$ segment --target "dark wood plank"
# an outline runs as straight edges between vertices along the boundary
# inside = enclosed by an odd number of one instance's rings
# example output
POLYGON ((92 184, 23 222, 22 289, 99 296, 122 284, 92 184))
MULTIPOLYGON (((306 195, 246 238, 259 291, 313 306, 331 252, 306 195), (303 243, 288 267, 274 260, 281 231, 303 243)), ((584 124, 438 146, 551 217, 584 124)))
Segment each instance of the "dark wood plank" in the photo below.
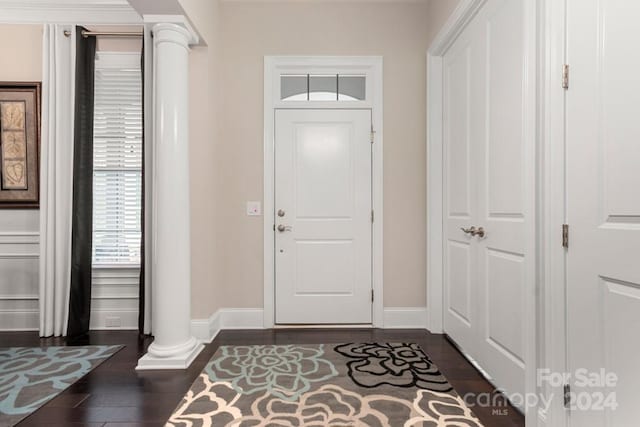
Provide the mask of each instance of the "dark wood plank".
MULTIPOLYGON (((89 344, 122 344, 124 348, 22 422, 18 426, 101 426, 105 427, 150 426, 162 426, 207 362, 221 345, 281 344, 367 342, 414 342, 419 344, 440 369, 461 396, 466 396, 469 403, 477 403, 472 396, 490 396, 496 393, 495 389, 459 352, 443 335, 432 334, 424 330, 338 329, 278 329, 274 330, 234 330, 222 331, 212 343, 208 345, 186 371, 134 371, 138 359, 145 352, 152 339, 140 339, 136 331, 92 331, 89 344)), ((487 427, 509 427, 524 426, 524 418, 513 406, 474 406, 473 410, 487 427)), ((64 341, 58 338, 40 339, 36 333, 28 332, 0 333, 0 345, 4 347, 13 346, 41 346, 64 345, 64 341)), ((493 400, 499 403, 504 403, 500 395, 493 400)))

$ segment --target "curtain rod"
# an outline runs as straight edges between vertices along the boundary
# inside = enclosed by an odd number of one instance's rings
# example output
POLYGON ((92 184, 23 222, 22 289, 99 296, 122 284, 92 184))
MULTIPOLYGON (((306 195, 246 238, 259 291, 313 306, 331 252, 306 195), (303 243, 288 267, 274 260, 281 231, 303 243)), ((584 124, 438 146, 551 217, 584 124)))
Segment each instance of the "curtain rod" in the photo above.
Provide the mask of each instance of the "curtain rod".
MULTIPOLYGON (((144 35, 143 32, 101 32, 82 30, 82 36, 85 38, 92 36, 97 36, 118 37, 141 37, 144 35)), ((64 34, 67 37, 71 36, 71 32, 65 29, 64 34)))

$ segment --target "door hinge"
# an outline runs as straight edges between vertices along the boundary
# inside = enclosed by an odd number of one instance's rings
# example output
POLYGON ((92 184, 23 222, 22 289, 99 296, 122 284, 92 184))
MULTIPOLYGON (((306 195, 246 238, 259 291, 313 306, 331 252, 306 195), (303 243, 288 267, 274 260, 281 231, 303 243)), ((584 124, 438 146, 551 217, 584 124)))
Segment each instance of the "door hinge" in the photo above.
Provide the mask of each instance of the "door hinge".
POLYGON ((562 227, 562 245, 564 248, 568 248, 569 246, 569 225, 567 224, 563 224, 562 227))
POLYGON ((370 134, 370 141, 372 145, 374 143, 375 135, 376 132, 375 131, 372 126, 370 134))
POLYGON ((371 302, 374 302, 374 291, 372 288, 371 293, 371 302))
POLYGON ((371 222, 373 223, 375 218, 374 215, 374 210, 371 210, 371 222))
POLYGON ((564 64, 563 66, 562 77, 562 86, 564 89, 568 89, 569 87, 569 66, 568 64, 564 64))
POLYGON ((568 409, 570 408, 572 402, 571 401, 571 388, 569 384, 564 384, 563 389, 563 399, 564 407, 568 409))

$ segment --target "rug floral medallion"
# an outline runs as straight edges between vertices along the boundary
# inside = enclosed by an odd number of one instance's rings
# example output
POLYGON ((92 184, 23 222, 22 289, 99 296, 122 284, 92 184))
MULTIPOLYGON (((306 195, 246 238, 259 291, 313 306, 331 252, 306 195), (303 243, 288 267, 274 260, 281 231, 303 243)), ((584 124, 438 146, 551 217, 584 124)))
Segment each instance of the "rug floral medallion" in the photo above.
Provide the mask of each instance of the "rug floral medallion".
POLYGON ((239 427, 344 426, 400 427, 423 426, 482 427, 479 421, 419 346, 412 343, 351 343, 346 344, 237 346, 224 346, 219 348, 167 422, 167 426, 235 426, 239 427))

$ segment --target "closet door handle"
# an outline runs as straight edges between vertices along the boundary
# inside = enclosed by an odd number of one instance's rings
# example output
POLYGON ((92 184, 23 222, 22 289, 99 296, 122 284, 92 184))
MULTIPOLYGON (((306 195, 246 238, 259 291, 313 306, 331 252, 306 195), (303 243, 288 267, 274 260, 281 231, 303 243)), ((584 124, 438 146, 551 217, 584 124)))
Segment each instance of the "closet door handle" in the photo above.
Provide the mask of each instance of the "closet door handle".
POLYGON ((485 237, 486 233, 483 227, 476 228, 475 226, 471 226, 471 227, 464 229, 466 228, 461 228, 461 229, 464 233, 469 234, 472 236, 478 236, 481 238, 485 237))
POLYGON ((473 236, 476 234, 476 230, 474 226, 470 226, 472 227, 466 229, 461 227, 461 229, 464 233, 469 234, 472 236, 473 236))
POLYGON ((471 234, 474 236, 478 236, 481 238, 485 237, 485 231, 483 227, 480 227, 471 234))

